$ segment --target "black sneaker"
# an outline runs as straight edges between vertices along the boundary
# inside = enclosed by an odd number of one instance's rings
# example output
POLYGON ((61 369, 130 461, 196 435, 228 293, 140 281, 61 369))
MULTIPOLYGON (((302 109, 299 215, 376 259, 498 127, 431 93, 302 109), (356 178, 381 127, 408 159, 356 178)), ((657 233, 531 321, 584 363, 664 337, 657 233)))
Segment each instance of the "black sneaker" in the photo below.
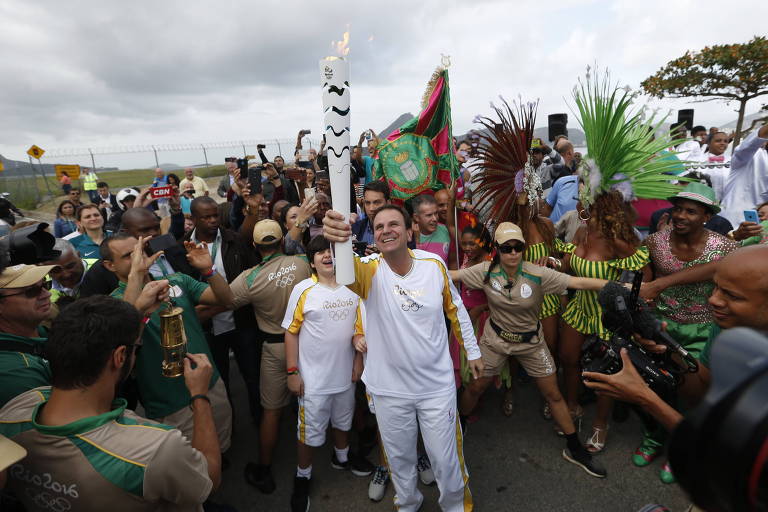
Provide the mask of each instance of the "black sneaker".
POLYGON ((306 512, 310 510, 310 501, 309 497, 310 479, 302 477, 295 476, 294 481, 294 486, 291 498, 291 512, 306 512))
POLYGON ((244 472, 246 481, 264 494, 271 494, 277 488, 269 466, 252 463, 248 463, 245 468, 244 472))
POLYGON ((376 467, 365 458, 356 454, 350 454, 349 460, 350 464, 350 469, 352 473, 356 476, 362 477, 366 477, 372 475, 376 467))
POLYGON ((569 449, 567 448, 563 450, 562 455, 564 459, 582 468, 587 473, 592 476, 599 478, 604 478, 608 475, 606 469, 601 465, 583 448, 574 453, 569 449))

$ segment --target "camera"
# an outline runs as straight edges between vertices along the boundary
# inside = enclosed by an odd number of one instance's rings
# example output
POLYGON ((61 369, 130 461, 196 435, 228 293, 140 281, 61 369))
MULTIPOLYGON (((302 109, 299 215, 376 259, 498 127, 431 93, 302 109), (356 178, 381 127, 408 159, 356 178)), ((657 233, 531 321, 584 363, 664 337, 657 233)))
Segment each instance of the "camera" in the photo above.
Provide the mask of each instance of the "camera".
POLYGON ((44 223, 37 224, 25 227, 12 232, 0 239, 0 267, 4 268, 8 266, 23 264, 33 265, 57 259, 61 255, 61 251, 53 249, 55 242, 55 237, 46 230, 50 224, 44 223))
POLYGON ((638 345, 619 336, 614 335, 607 341, 594 336, 589 336, 582 347, 581 363, 584 371, 606 374, 614 374, 622 370, 623 363, 620 353, 621 349, 625 348, 632 363, 640 375, 649 386, 659 394, 664 394, 676 388, 679 379, 655 360, 653 355, 648 353, 638 345))
POLYGON ((260 149, 264 149, 266 148, 266 144, 257 144, 257 149, 262 150, 260 149))
POLYGON ((696 505, 704 510, 726 512, 768 510, 768 403, 765 398, 768 393, 768 337, 751 329, 735 328, 725 331, 717 337, 712 346, 711 357, 711 385, 703 400, 678 426, 673 433, 670 445, 670 464, 679 483, 689 494, 696 505))
POLYGON ((621 349, 625 348, 633 364, 648 385, 660 394, 673 390, 682 380, 685 373, 698 371, 698 362, 675 340, 661 329, 661 323, 650 312, 644 302, 638 297, 643 274, 639 272, 628 272, 623 274, 621 280, 632 283, 631 291, 620 282, 609 281, 598 294, 598 300, 603 312, 602 320, 604 327, 613 333, 608 341, 593 337, 588 338, 583 345, 581 361, 584 370, 607 374, 614 374, 622 369, 621 349), (668 349, 664 354, 651 354, 630 339, 636 334, 660 344, 666 345, 668 349))

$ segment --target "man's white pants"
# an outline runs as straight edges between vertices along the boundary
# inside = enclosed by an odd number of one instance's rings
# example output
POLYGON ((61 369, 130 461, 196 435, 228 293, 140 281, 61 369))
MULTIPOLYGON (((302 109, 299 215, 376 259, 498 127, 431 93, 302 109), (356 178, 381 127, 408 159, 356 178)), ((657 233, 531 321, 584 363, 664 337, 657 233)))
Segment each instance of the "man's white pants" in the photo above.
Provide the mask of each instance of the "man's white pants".
POLYGON ((385 453, 396 493, 395 504, 400 512, 415 512, 422 503, 423 496, 417 488, 417 440, 419 429, 440 491, 439 503, 443 511, 450 512, 471 511, 473 507, 471 494, 467 485, 468 475, 464 462, 462 434, 458 416, 455 391, 447 395, 421 399, 409 399, 378 395, 371 396, 385 453))

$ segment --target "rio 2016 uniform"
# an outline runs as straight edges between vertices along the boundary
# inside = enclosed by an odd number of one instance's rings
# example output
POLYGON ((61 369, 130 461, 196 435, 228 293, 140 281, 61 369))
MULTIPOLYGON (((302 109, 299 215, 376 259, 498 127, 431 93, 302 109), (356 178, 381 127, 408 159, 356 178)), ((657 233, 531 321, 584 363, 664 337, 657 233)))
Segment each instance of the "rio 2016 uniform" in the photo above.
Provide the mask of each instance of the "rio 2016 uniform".
POLYGON ((259 265, 243 272, 229 284, 235 299, 233 310, 251 302, 263 340, 262 356, 260 370, 260 397, 262 406, 266 409, 279 409, 289 404, 291 400, 291 394, 287 386, 284 335, 284 330, 281 324, 294 286, 311 275, 310 266, 305 256, 287 256, 281 253, 276 253, 264 259, 259 265))
POLYGON ((115 399, 109 412, 61 426, 40 425, 37 421, 39 411, 50 396, 51 387, 41 387, 29 391, 10 401, 0 412, 0 432, 25 448, 29 455, 9 468, 8 486, 29 512, 101 510, 113 512, 200 511, 212 488, 205 457, 175 428, 149 421, 125 409, 127 404, 123 399, 115 399))
POLYGON ((293 289, 282 325, 289 333, 298 334, 298 367, 304 386, 304 395, 299 398, 299 411, 297 431, 298 440, 307 445, 315 447, 323 445, 329 419, 334 429, 350 431, 355 404, 354 386, 351 380, 355 353, 351 338, 356 334, 362 334, 362 315, 360 298, 343 285, 332 288, 320 283, 314 277, 302 281, 293 289))
POLYGON ((362 298, 365 306, 367 353, 366 364, 362 378, 373 403, 385 451, 396 491, 395 504, 400 511, 416 511, 424 498, 416 487, 417 435, 419 428, 440 489, 439 503, 443 511, 467 511, 473 508, 463 453, 463 441, 457 410, 453 366, 450 356, 444 315, 448 316, 454 334, 467 351, 469 361, 481 358, 470 319, 442 261, 436 255, 420 250, 413 250, 411 270, 404 276, 396 274, 378 253, 355 261, 356 281, 349 287, 362 298))

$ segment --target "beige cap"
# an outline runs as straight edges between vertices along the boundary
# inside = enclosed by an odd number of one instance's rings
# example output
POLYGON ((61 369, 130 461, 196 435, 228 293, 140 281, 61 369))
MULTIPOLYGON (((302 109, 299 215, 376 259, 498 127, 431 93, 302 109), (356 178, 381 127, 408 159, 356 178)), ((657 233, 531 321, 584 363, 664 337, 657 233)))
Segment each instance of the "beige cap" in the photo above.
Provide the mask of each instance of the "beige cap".
POLYGON ((9 439, 1 435, 0 436, 0 472, 23 458, 27 455, 27 451, 23 447, 9 439))
POLYGON ((510 222, 502 222, 496 229, 494 238, 496 243, 500 245, 512 240, 516 240, 525 243, 522 231, 518 226, 510 222))
POLYGON ((256 245, 268 245, 282 239, 283 234, 281 229, 279 223, 271 219, 265 219, 256 223, 253 232, 253 240, 256 245))
POLYGON ((0 288, 24 288, 35 284, 45 277, 56 265, 40 265, 40 266, 20 264, 8 267, 0 275, 0 288))

